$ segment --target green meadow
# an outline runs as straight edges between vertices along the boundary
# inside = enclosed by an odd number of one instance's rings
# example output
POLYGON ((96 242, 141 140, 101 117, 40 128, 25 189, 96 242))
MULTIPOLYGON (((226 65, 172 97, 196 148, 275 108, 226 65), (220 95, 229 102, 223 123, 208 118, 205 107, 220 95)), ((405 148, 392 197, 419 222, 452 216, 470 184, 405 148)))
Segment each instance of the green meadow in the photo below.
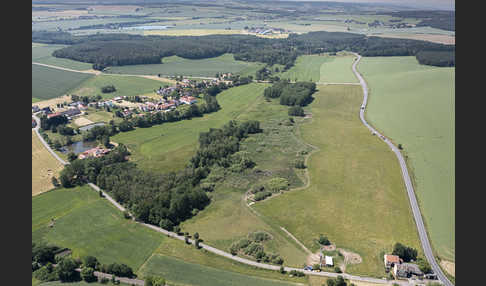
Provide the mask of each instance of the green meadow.
POLYGON ((435 250, 441 258, 451 261, 455 260, 455 150, 454 142, 455 127, 455 68, 443 68, 420 65, 414 57, 374 57, 372 58, 363 58, 358 67, 369 85, 370 91, 370 96, 366 115, 369 122, 395 142, 403 145, 404 152, 408 157, 408 166, 413 172, 415 189, 430 237, 435 250))
POLYGON ((67 71, 32 64, 32 94, 33 102, 43 100, 49 99, 61 96, 78 86, 93 76, 94 75, 67 71))
POLYGON ((199 133, 206 132, 211 128, 217 128, 222 126, 230 120, 235 119, 244 114, 248 108, 255 104, 258 97, 263 95, 263 90, 268 85, 252 83, 247 85, 240 86, 228 89, 217 95, 217 99, 222 109, 210 114, 206 114, 202 117, 157 125, 149 128, 138 128, 134 131, 124 132, 118 134, 112 137, 112 141, 125 144, 129 149, 131 153, 131 159, 139 165, 142 169, 160 172, 165 172, 178 170, 184 167, 191 157, 197 148, 199 133))
POLYGON ((131 96, 140 95, 152 92, 162 86, 167 85, 171 85, 170 83, 146 78, 135 76, 103 75, 105 74, 95 76, 84 82, 71 92, 80 96, 87 96, 100 95, 104 98, 111 98, 119 96, 131 96), (105 94, 101 92, 101 88, 107 85, 114 85, 117 90, 114 92, 105 94))
POLYGON ((57 58, 52 56, 52 52, 67 46, 65 45, 54 45, 38 44, 36 43, 32 45, 32 61, 34 62, 67 68, 75 70, 88 70, 92 68, 92 64, 61 58, 57 58))
POLYGON ((163 276, 168 282, 174 282, 178 285, 211 286, 244 286, 248 285, 261 286, 284 286, 297 285, 297 284, 288 282, 254 277, 249 276, 192 263, 185 262, 176 258, 158 255, 154 255, 145 265, 143 271, 144 276, 153 275, 163 276))
POLYGON ((309 81, 325 83, 339 83, 358 82, 352 71, 351 67, 354 60, 354 56, 346 55, 331 56, 327 55, 306 55, 298 57, 294 66, 285 72, 276 75, 283 79, 288 79, 292 81, 309 81))
POLYGON ((300 128, 302 139, 320 149, 311 155, 307 163, 310 179, 310 186, 304 189, 286 192, 274 198, 257 203, 251 207, 273 223, 284 227, 312 251, 319 250, 315 240, 323 233, 339 248, 343 248, 359 254, 363 258, 363 263, 347 266, 346 271, 352 274, 380 277, 385 275, 382 263, 384 252, 390 252, 397 241, 413 247, 421 253, 420 244, 402 179, 399 165, 393 153, 376 137, 371 134, 362 124, 357 116, 362 99, 361 87, 348 85, 319 85, 314 101, 307 109, 313 115, 309 122, 302 124, 300 128))
POLYGON ((74 258, 86 255, 96 256, 101 263, 109 264, 114 262, 128 264, 135 272, 167 238, 157 232, 124 218, 122 213, 104 198, 100 198, 97 192, 96 192, 87 185, 70 189, 56 189, 37 196, 32 197, 32 242, 44 242, 72 249, 74 258), (48 226, 52 218, 55 222, 52 228, 48 226))
POLYGON ((236 73, 240 72, 249 73, 256 71, 256 67, 260 66, 259 64, 235 60, 232 54, 225 54, 217 57, 204 59, 187 59, 176 56, 167 57, 163 58, 161 64, 132 65, 124 66, 113 66, 106 70, 107 73, 122 74, 136 74, 155 75, 159 74, 164 75, 180 75, 189 76, 214 77, 216 73, 227 72, 236 73))

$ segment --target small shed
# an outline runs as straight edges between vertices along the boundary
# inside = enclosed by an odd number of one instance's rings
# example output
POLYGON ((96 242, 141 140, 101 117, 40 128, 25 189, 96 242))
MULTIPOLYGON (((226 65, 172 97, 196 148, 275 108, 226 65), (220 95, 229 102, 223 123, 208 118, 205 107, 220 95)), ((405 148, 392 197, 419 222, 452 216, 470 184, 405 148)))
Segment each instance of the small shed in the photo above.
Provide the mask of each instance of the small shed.
POLYGON ((330 256, 325 256, 325 265, 328 266, 333 266, 333 258, 330 256))

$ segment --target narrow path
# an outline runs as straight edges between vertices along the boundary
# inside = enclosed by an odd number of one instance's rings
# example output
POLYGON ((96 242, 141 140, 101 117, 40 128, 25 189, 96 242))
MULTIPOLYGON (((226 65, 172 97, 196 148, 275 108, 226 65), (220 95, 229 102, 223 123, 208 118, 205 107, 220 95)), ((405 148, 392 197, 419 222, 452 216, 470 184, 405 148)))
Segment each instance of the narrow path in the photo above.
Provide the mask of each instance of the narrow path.
POLYGON ((283 227, 280 227, 281 231, 282 230, 298 244, 309 254, 312 255, 313 253, 295 237, 283 227))
POLYGON ((363 124, 373 133, 374 133, 386 143, 398 158, 410 203, 411 207, 418 231, 423 250, 426 257, 434 272, 438 277, 441 282, 448 286, 452 286, 453 285, 444 274, 435 259, 427 234, 422 218, 421 212, 417 202, 412 184, 405 161, 399 150, 391 141, 381 134, 370 125, 367 122, 364 117, 368 99, 368 88, 366 83, 362 76, 355 68, 361 59, 360 55, 354 53, 357 58, 356 59, 352 67, 353 71, 359 80, 363 90, 364 97, 362 105, 360 109, 360 118, 363 124))

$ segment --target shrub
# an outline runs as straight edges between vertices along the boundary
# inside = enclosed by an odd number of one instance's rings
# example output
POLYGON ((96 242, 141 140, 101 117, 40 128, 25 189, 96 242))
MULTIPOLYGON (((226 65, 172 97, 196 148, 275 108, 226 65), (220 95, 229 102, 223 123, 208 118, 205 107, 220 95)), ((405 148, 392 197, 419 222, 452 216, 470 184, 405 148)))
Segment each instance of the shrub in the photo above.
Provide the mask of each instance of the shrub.
POLYGON ((301 277, 305 276, 305 274, 303 272, 295 270, 291 270, 289 273, 289 274, 294 276, 301 277))
POLYGON ((63 282, 66 281, 73 281, 77 280, 79 273, 75 270, 78 266, 78 265, 74 259, 68 257, 63 259, 57 264, 56 271, 60 280, 63 282))
POLYGON ((422 272, 425 274, 431 273, 432 271, 430 264, 424 259, 423 258, 419 258, 417 261, 417 264, 422 272))
POLYGON ((334 271, 337 273, 342 273, 341 269, 337 266, 334 268, 334 271))
POLYGON ((259 201, 264 199, 272 195, 272 193, 268 191, 262 191, 264 192, 260 192, 255 195, 254 198, 255 201, 259 201))
POLYGON ((126 209, 123 213, 125 219, 130 219, 131 217, 128 211, 126 209))
POLYGON ((97 280, 97 278, 94 274, 94 269, 90 267, 84 267, 81 271, 81 276, 84 281, 89 282, 93 282, 97 280))
POLYGON ((59 279, 58 275, 56 271, 54 271, 52 264, 48 263, 48 264, 35 271, 33 275, 35 279, 46 282, 49 281, 54 281, 59 279))
POLYGON ((262 231, 255 231, 257 232, 253 232, 248 235, 249 239, 250 239, 256 242, 260 242, 268 240, 272 238, 272 237, 269 233, 262 231))
POLYGON ((161 228, 171 231, 173 230, 173 227, 174 225, 171 220, 167 219, 161 219, 159 225, 161 228))
POLYGON ((103 284, 107 284, 109 281, 109 279, 105 277, 103 277, 100 279, 100 283, 103 284))
POLYGON ((289 186, 289 183, 287 179, 278 177, 277 178, 273 178, 269 180, 265 183, 265 189, 269 191, 274 193, 278 192, 282 190, 288 190, 289 186))
POLYGON ((101 88, 101 92, 104 93, 111 93, 116 91, 116 87, 115 89, 114 85, 106 85, 108 86, 104 86, 101 88))
POLYGON ((301 169, 305 169, 306 167, 303 159, 300 159, 296 160, 294 164, 295 168, 301 169))
POLYGON ((318 240, 319 244, 324 245, 330 245, 330 243, 329 239, 325 236, 321 234, 320 235, 320 236, 318 240))
POLYGON ((254 256, 259 252, 263 252, 264 250, 263 246, 257 243, 256 243, 253 242, 244 249, 244 253, 247 255, 254 256))
POLYGON ((145 286, 164 286, 166 282, 164 278, 163 277, 155 276, 150 276, 145 279, 145 286))
POLYGON ((82 263, 84 267, 92 268, 96 269, 97 268, 99 263, 96 257, 92 256, 84 256, 82 259, 82 263))
POLYGON ((291 106, 288 111, 288 115, 291 116, 305 116, 303 108, 300 106, 291 106))
POLYGON ((254 194, 260 192, 264 190, 264 186, 260 184, 254 186, 250 189, 250 193, 254 194))
POLYGON ((286 273, 285 272, 284 266, 281 266, 279 270, 280 273, 282 274, 286 273))

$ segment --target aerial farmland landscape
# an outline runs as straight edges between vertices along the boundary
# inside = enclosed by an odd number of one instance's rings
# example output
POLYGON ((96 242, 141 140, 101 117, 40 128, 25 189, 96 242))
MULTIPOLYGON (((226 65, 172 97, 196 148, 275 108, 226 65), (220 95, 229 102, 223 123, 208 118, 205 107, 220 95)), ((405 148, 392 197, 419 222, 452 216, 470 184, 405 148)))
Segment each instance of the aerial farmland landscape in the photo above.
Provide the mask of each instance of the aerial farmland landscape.
POLYGON ((125 0, 32 0, 32 285, 176 285, 231 286, 255 285, 368 286, 391 285, 455 285, 455 5, 453 1, 353 1, 153 0, 147 1, 125 0))

